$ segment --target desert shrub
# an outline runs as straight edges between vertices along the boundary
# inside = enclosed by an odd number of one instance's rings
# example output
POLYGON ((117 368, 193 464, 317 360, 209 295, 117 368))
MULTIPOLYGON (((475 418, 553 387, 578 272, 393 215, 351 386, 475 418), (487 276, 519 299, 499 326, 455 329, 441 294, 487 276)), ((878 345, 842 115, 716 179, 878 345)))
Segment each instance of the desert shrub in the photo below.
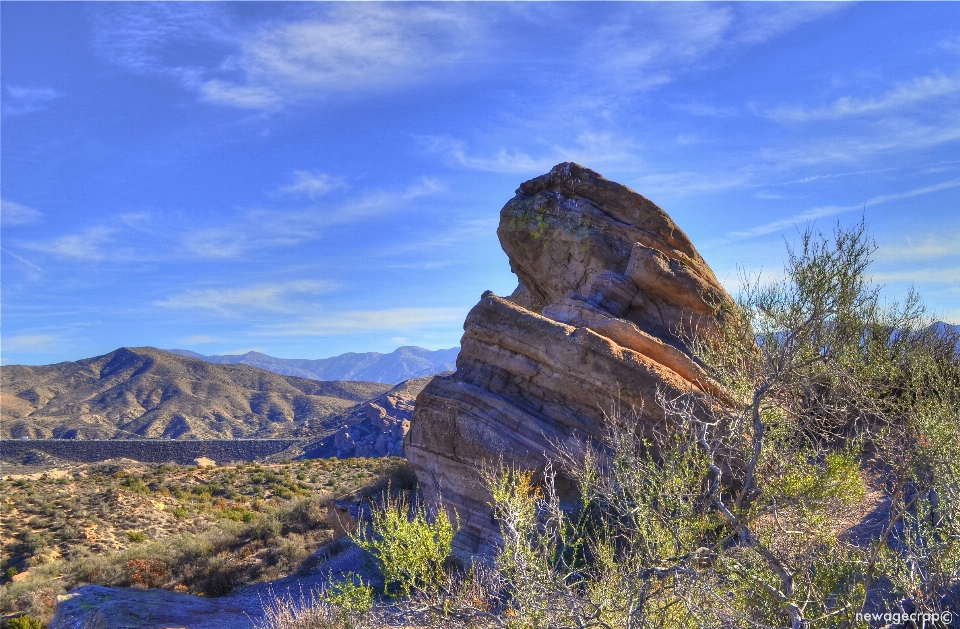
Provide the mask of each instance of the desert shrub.
POLYGON ((137 476, 130 476, 123 479, 122 486, 136 493, 149 494, 151 491, 150 487, 143 481, 143 479, 137 476))
POLYGON ((144 542, 146 539, 146 534, 141 531, 130 530, 125 533, 128 541, 135 543, 144 542))
POLYGON ((382 509, 374 511, 369 534, 363 527, 352 538, 360 547, 369 552, 376 558, 384 574, 387 592, 407 597, 414 589, 431 589, 446 579, 444 564, 451 551, 451 545, 455 529, 454 524, 442 509, 430 514, 423 505, 411 506, 404 497, 393 498, 386 496, 382 509))
POLYGON ((130 584, 137 587, 152 588, 160 587, 164 582, 168 572, 167 567, 160 561, 148 559, 133 559, 126 562, 125 566, 126 576, 130 584))
POLYGON ((263 514, 252 526, 251 531, 256 538, 263 540, 270 540, 280 535, 282 528, 282 524, 275 514, 271 513, 263 514))
POLYGON ((282 527, 284 532, 290 532, 303 533, 314 529, 322 525, 326 526, 326 510, 330 501, 329 496, 321 495, 299 500, 284 515, 282 519, 282 527))
POLYGON ((62 581, 56 577, 58 566, 54 564, 49 564, 39 568, 33 568, 25 580, 6 584, 0 587, 0 612, 6 613, 15 612, 35 619, 49 620, 52 616, 57 596, 65 592, 62 581))
POLYGON ((12 618, 7 621, 7 627, 10 629, 43 629, 44 625, 41 621, 28 615, 23 615, 12 618))
POLYGON ((88 554, 74 559, 66 566, 65 575, 72 584, 90 584, 113 585, 123 582, 124 578, 123 572, 119 565, 108 556, 99 554, 88 554))
POLYGON ((269 563, 282 566, 288 568, 298 565, 308 554, 304 538, 300 535, 295 534, 291 534, 284 537, 280 538, 278 543, 270 551, 268 558, 269 563))
POLYGON ((229 593, 237 583, 241 569, 228 554, 222 554, 210 558, 206 563, 203 577, 197 582, 197 587, 205 594, 209 596, 219 596, 229 593))

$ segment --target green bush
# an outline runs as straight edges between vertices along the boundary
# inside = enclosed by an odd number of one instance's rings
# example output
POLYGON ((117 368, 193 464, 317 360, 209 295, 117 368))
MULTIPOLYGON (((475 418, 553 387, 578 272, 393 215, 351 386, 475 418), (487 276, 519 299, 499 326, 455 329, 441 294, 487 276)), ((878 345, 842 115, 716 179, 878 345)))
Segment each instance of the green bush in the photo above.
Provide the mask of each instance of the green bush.
POLYGON ((335 613, 344 626, 348 629, 372 609, 374 601, 374 594, 373 589, 369 584, 365 584, 360 576, 351 572, 344 575, 342 580, 334 582, 331 573, 330 580, 333 584, 324 594, 323 599, 333 607, 335 613))
POLYGON ((360 532, 350 537, 361 547, 376 558, 384 574, 387 592, 408 597, 412 591, 434 588, 446 579, 444 563, 450 554, 455 527, 444 510, 440 510, 435 514, 429 514, 424 506, 420 505, 413 510, 405 499, 387 497, 383 508, 374 512, 369 535, 362 526, 360 532))
POLYGON ((146 534, 141 531, 130 530, 126 532, 127 539, 131 542, 135 543, 144 542, 146 539, 146 534))
POLYGON ((9 629, 43 629, 44 627, 42 622, 27 615, 24 615, 12 618, 7 621, 7 625, 9 629))

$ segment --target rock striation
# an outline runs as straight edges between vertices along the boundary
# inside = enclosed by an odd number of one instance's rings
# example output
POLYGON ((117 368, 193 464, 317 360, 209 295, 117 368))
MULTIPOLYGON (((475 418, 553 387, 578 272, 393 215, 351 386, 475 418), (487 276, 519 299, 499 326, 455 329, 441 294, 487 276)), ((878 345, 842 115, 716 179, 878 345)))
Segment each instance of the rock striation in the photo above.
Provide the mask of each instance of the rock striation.
POLYGON ((686 235, 661 208, 635 192, 575 163, 562 163, 547 174, 525 182, 501 211, 497 234, 520 284, 508 299, 486 292, 467 317, 455 374, 435 377, 419 394, 404 449, 426 493, 457 514, 461 526, 453 545, 461 560, 490 553, 500 541, 479 470, 500 460, 525 469, 540 470, 560 447, 603 435, 606 414, 615 407, 635 410, 641 417, 640 430, 666 427, 667 419, 655 401, 658 389, 673 395, 712 385, 683 339, 715 329, 732 301, 686 235))

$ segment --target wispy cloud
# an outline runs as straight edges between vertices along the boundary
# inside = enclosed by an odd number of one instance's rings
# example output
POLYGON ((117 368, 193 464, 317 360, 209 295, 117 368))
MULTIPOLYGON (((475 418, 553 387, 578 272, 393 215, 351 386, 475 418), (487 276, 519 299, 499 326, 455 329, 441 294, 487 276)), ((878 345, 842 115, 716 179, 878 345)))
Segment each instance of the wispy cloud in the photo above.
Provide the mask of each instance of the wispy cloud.
POLYGON ((64 96, 64 94, 48 87, 30 87, 5 85, 6 96, 3 100, 2 111, 4 116, 21 115, 46 110, 51 102, 64 96))
POLYGON ((647 196, 659 198, 677 197, 693 194, 704 194, 715 193, 745 186, 750 180, 750 175, 740 171, 718 172, 679 171, 673 172, 641 174, 634 180, 633 187, 647 196))
POLYGON ((850 211, 863 206, 824 206, 813 208, 797 214, 752 228, 727 234, 727 238, 734 240, 741 240, 760 236, 776 232, 795 225, 820 218, 850 211))
POLYGON ((295 312, 299 305, 294 298, 298 296, 323 294, 333 289, 335 285, 325 282, 302 280, 277 284, 265 284, 242 288, 189 290, 160 301, 154 302, 156 306, 173 309, 210 311, 220 315, 235 316, 245 312, 267 312, 284 313, 295 312))
POLYGON ((3 227, 11 227, 29 224, 37 222, 42 217, 42 213, 36 210, 16 202, 4 199, 0 201, 0 224, 3 227))
POLYGON ((941 284, 960 284, 960 267, 942 268, 930 268, 884 272, 877 272, 872 274, 872 279, 877 282, 893 282, 941 284))
POLYGON ((718 107, 700 103, 691 102, 682 104, 674 105, 675 109, 700 117, 723 118, 739 115, 737 109, 733 107, 718 107))
POLYGON ((139 74, 161 74, 177 78, 188 84, 198 85, 203 69, 200 65, 185 66, 176 63, 176 49, 203 47, 211 63, 219 63, 225 53, 236 45, 237 25, 231 23, 229 15, 222 6, 206 3, 131 3, 123 5, 94 6, 92 11, 94 18, 93 41, 95 48, 110 61, 139 74))
POLYGON ((9 255, 35 272, 42 272, 41 268, 29 260, 5 248, 0 247, 0 251, 9 255))
POLYGON ((960 186, 960 179, 954 180, 899 193, 875 196, 866 200, 863 204, 841 206, 837 205, 823 206, 811 209, 746 230, 727 233, 727 238, 733 240, 741 240, 773 233, 795 225, 820 218, 866 208, 881 204, 928 194, 960 186))
POLYGON ((855 133, 831 135, 826 137, 818 136, 803 145, 792 148, 778 147, 761 150, 760 155, 770 166, 784 170, 823 163, 855 163, 881 155, 892 154, 903 155, 907 153, 960 141, 960 120, 953 116, 945 116, 932 123, 903 118, 894 118, 877 121, 855 133))
POLYGON ((265 328, 261 333, 265 336, 335 336, 373 332, 408 331, 452 325, 461 323, 469 308, 462 308, 395 308, 379 310, 360 310, 335 313, 312 317, 306 317, 294 322, 273 325, 265 328))
POLYGON ((186 345, 199 345, 217 343, 223 340, 221 338, 209 335, 197 334, 199 335, 192 335, 179 338, 176 341, 177 344, 186 345))
POLYGON ((813 120, 837 119, 903 108, 926 100, 953 95, 960 93, 960 73, 950 75, 937 73, 927 76, 917 77, 899 84, 881 96, 865 99, 850 97, 841 97, 828 106, 811 109, 794 106, 783 106, 770 110, 767 115, 776 120, 784 122, 803 122, 813 120))
POLYGON ((874 257, 880 262, 895 262, 952 257, 960 257, 960 234, 949 236, 928 236, 918 241, 911 238, 906 238, 906 244, 898 246, 880 245, 874 257))
POLYGON ((483 24, 472 18, 474 11, 437 5, 414 5, 396 6, 388 4, 314 5, 305 10, 280 15, 256 28, 245 28, 229 8, 212 4, 208 6, 136 6, 98 11, 96 43, 101 51, 117 63, 135 72, 170 75, 208 102, 244 109, 275 110, 296 101, 337 93, 375 90, 420 82, 433 69, 453 64, 480 36, 483 24), (176 47, 208 48, 208 59, 189 66, 177 64, 176 47))
POLYGON ((405 208, 406 204, 418 198, 440 192, 444 187, 435 179, 421 178, 418 182, 399 192, 374 192, 339 205, 296 211, 252 210, 245 213, 240 221, 208 229, 197 230, 186 235, 181 242, 188 254, 208 258, 234 258, 254 251, 280 247, 289 247, 318 239, 325 228, 366 220, 405 208))
POLYGON ((706 3, 667 4, 651 3, 627 3, 610 10, 608 21, 588 34, 580 52, 583 74, 601 74, 607 84, 629 92, 653 88, 673 81, 677 75, 717 66, 742 49, 762 43, 838 10, 839 5, 826 3, 747 3, 723 6, 706 3))
POLYGON ((955 53, 960 54, 960 34, 943 40, 938 43, 938 47, 944 50, 955 53))
POLYGON ((33 250, 44 252, 59 258, 71 259, 87 261, 97 261, 106 259, 114 255, 105 248, 113 241, 113 234, 117 231, 111 228, 99 226, 89 228, 80 233, 63 236, 45 241, 24 243, 23 247, 33 250))
POLYGON ((306 171, 294 171, 294 183, 280 188, 280 192, 288 194, 300 195, 315 199, 324 195, 334 190, 345 187, 346 183, 342 177, 337 177, 324 173, 317 173, 306 171))
POLYGON ((243 73, 244 83, 231 84, 223 82, 220 87, 220 102, 237 105, 228 98, 231 89, 259 89, 286 100, 327 93, 376 89, 419 81, 432 68, 448 64, 460 58, 464 50, 477 37, 480 25, 470 19, 470 12, 440 6, 334 5, 323 15, 297 22, 284 23, 263 31, 244 43, 242 52, 228 61, 243 73))
POLYGON ((24 335, 4 336, 0 346, 4 352, 21 352, 32 351, 39 352, 52 351, 58 349, 62 344, 62 339, 56 335, 44 334, 22 334, 24 335))
POLYGON ((622 138, 617 138, 611 133, 581 132, 569 146, 546 145, 542 155, 534 156, 521 150, 502 148, 492 154, 482 156, 469 153, 466 141, 444 136, 419 136, 417 140, 426 151, 441 155, 446 161, 474 170, 502 173, 541 174, 560 162, 573 161, 601 168, 605 165, 622 163, 636 158, 630 151, 632 143, 622 138))

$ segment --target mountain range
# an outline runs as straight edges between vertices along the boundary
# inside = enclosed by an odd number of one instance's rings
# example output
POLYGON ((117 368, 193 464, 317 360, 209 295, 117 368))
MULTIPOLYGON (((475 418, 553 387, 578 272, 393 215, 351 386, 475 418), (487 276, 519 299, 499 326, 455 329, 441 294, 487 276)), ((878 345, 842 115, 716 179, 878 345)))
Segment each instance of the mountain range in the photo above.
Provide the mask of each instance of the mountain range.
POLYGON ((317 380, 340 381, 364 381, 391 384, 398 384, 408 379, 425 377, 456 369, 456 360, 460 347, 433 351, 414 346, 405 346, 387 354, 375 352, 359 353, 348 353, 324 359, 289 359, 277 358, 253 351, 238 355, 204 355, 184 349, 168 350, 175 354, 215 364, 242 364, 256 367, 279 374, 317 380))
POLYGON ((337 417, 352 407, 382 395, 394 387, 386 383, 351 381, 325 381, 278 374, 245 364, 215 364, 150 347, 122 348, 98 357, 43 366, 8 365, 0 367, 0 436, 7 438, 78 438, 87 439, 140 438, 209 439, 304 437, 323 436, 343 426, 337 417))

